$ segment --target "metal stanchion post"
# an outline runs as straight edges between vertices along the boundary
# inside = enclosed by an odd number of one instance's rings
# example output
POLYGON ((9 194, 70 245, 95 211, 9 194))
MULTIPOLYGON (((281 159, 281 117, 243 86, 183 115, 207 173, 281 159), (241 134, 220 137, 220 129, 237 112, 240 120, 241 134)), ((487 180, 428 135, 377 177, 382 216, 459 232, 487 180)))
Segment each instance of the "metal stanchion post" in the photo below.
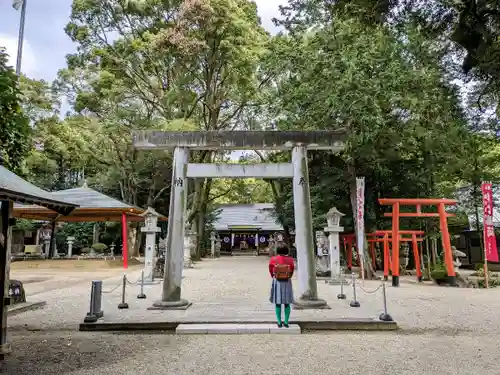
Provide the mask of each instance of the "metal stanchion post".
POLYGON ((94 286, 94 310, 95 314, 98 318, 102 318, 103 317, 102 304, 102 287, 103 283, 102 280, 97 280, 92 282, 94 286))
POLYGON ((382 289, 383 297, 384 311, 379 317, 380 320, 383 321, 389 322, 393 321, 393 318, 388 314, 387 307, 386 285, 383 281, 382 289))
POLYGON ((126 290, 126 286, 127 280, 126 275, 123 276, 122 293, 122 300, 120 304, 118 305, 118 309, 128 309, 129 307, 128 303, 125 302, 126 295, 125 297, 126 290))
POLYGON ((353 294, 353 300, 351 300, 350 305, 350 307, 360 307, 360 304, 358 300, 357 302, 356 290, 356 286, 355 275, 353 271, 352 276, 353 294))
POLYGON ((89 311, 85 317, 84 320, 85 323, 92 323, 97 322, 98 318, 96 315, 95 310, 95 285, 93 281, 91 285, 90 298, 90 307, 89 311))
POLYGON ((140 292, 137 296, 138 299, 146 299, 146 295, 144 293, 144 271, 142 271, 141 274, 140 292))
POLYGON ((337 296, 338 299, 346 299, 346 295, 344 293, 344 277, 343 270, 341 267, 341 276, 340 274, 341 281, 340 288, 340 292, 337 296))

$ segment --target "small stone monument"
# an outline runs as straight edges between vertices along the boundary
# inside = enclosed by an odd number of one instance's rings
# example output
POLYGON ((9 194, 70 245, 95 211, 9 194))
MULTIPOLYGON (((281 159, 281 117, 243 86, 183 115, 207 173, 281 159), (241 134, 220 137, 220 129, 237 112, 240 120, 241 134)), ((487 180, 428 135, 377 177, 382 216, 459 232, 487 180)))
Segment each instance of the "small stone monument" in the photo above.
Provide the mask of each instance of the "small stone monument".
POLYGON ((452 246, 452 251, 454 259, 455 257, 454 264, 454 269, 457 274, 459 272, 459 268, 462 264, 459 258, 462 257, 466 257, 466 255, 464 252, 457 250, 455 246, 452 246))
POLYGON ((186 231, 184 239, 184 268, 193 268, 193 263, 191 257, 192 252, 195 250, 196 244, 196 239, 197 235, 196 232, 189 230, 191 229, 186 229, 186 231))
POLYGON ((22 282, 18 280, 10 280, 9 283, 9 288, 8 292, 9 296, 11 299, 11 304, 15 304, 22 303, 26 302, 26 296, 24 287, 22 282))
POLYGON ((340 212, 334 207, 328 211, 327 216, 327 224, 328 226, 324 228, 324 231, 328 233, 329 247, 329 268, 331 272, 329 284, 335 284, 340 283, 342 275, 341 276, 340 255, 340 248, 339 233, 345 229, 340 226, 340 218, 345 215, 340 212))
POLYGON ((49 226, 45 226, 41 231, 40 234, 40 238, 42 242, 42 255, 48 258, 50 251, 49 247, 50 247, 51 228, 49 226))
POLYGON ((221 243, 221 239, 217 234, 215 245, 215 253, 216 257, 220 257, 221 243))
POLYGON ((158 248, 158 253, 154 268, 154 277, 157 278, 163 278, 164 276, 164 272, 166 253, 166 239, 164 239, 160 238, 158 248))
POLYGON ((275 251, 275 240, 273 235, 270 235, 268 243, 268 250, 269 256, 273 256, 275 251))
POLYGON ((160 232, 160 228, 157 225, 158 218, 160 215, 153 208, 149 207, 141 216, 145 217, 144 225, 145 226, 141 228, 141 232, 146 233, 145 253, 144 270, 144 280, 147 282, 153 282, 154 262, 154 253, 156 238, 156 233, 160 232))
POLYGON ((66 238, 67 242, 68 250, 67 254, 67 258, 72 258, 72 250, 75 239, 75 237, 71 236, 69 236, 66 238))
POLYGON ((210 235, 211 253, 211 257, 214 258, 216 257, 216 236, 215 232, 211 232, 210 235))
POLYGON ((112 242, 110 246, 110 256, 113 257, 115 256, 114 251, 114 250, 116 246, 114 242, 112 242))
POLYGON ((323 277, 330 276, 330 273, 328 261, 328 256, 329 250, 326 241, 326 237, 324 231, 317 231, 316 234, 317 256, 316 261, 316 276, 323 277))

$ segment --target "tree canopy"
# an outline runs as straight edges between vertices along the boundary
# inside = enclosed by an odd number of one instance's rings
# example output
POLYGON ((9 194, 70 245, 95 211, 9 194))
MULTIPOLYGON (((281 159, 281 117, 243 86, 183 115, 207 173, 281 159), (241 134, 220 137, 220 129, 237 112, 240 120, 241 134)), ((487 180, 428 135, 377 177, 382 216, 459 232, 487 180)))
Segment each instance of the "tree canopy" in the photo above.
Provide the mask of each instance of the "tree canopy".
MULTIPOLYGON (((69 55, 55 82, 46 82, 23 76, 19 80, 6 63, 6 55, 0 52, 0 85, 2 158, 7 165, 22 170, 31 181, 49 190, 81 186, 85 180, 92 187, 133 205, 154 207, 158 212, 168 215, 172 156, 169 152, 139 152, 132 147, 131 133, 136 130, 284 130, 347 129, 348 135, 347 149, 341 153, 309 152, 309 163, 314 227, 323 228, 326 213, 333 205, 346 214, 345 230, 353 230, 354 185, 356 176, 366 177, 366 229, 383 229, 389 225, 376 201, 381 197, 447 197, 468 186, 472 208, 479 205, 478 187, 483 179, 498 181, 500 174, 495 162, 500 149, 495 134, 499 83, 497 2, 431 0, 423 2, 406 0, 348 1, 289 0, 274 22, 283 30, 274 36, 263 30, 255 2, 244 0, 105 1, 74 0, 65 33, 78 45, 76 53, 69 55)), ((284 180, 221 180, 197 179, 189 182, 188 222, 198 234, 198 244, 203 244, 219 203, 274 202, 277 219, 288 231, 294 228, 291 182, 284 180)), ((250 150, 238 160, 228 153, 192 152, 192 162, 235 162, 288 161, 291 155, 281 152, 262 153, 250 150)), ((435 223, 409 220, 402 225, 432 230, 435 223)))
POLYGON ((13 170, 19 171, 23 161, 30 148, 30 132, 29 119, 22 110, 22 105, 17 77, 12 67, 8 66, 8 57, 4 49, 0 46, 0 156, 5 166, 13 170))

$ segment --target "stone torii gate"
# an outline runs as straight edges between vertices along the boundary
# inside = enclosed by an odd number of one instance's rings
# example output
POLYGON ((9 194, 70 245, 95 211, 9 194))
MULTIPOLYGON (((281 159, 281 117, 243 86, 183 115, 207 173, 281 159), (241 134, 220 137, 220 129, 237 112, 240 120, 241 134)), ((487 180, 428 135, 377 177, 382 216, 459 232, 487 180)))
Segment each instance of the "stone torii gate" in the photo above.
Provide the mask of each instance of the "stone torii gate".
POLYGON ((133 133, 134 146, 138 149, 147 150, 174 150, 172 182, 166 244, 167 249, 163 287, 162 299, 154 303, 150 309, 186 309, 192 304, 181 298, 181 288, 184 256, 183 252, 185 229, 187 198, 187 178, 293 178, 293 187, 297 257, 298 297, 295 303, 297 308, 328 308, 326 302, 318 297, 315 269, 314 243, 308 174, 307 150, 322 150, 336 152, 343 150, 346 134, 345 130, 333 131, 281 132, 277 131, 214 131, 180 132, 147 131, 133 133), (292 150, 292 163, 227 164, 189 163, 189 150, 229 151, 230 150, 292 150))

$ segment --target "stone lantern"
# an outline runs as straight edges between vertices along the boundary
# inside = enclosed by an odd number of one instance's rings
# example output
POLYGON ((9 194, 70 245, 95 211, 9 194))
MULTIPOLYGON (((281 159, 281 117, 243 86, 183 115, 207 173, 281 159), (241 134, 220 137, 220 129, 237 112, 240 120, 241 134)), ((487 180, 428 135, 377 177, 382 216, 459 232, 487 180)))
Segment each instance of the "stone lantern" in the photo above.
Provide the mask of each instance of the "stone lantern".
POLYGON ((339 233, 345 229, 342 227, 340 227, 340 221, 341 217, 346 216, 340 212, 334 207, 328 211, 326 217, 328 226, 324 228, 324 231, 328 233, 329 245, 330 267, 331 275, 330 284, 335 284, 339 282, 341 277, 340 260, 340 248, 339 233))
POLYGON ((71 258, 72 256, 72 248, 75 241, 75 237, 71 236, 69 236, 66 238, 67 242, 68 250, 67 254, 67 258, 71 258))
POLYGON ((156 238, 156 233, 160 232, 161 229, 157 226, 158 217, 160 216, 153 208, 149 207, 142 215, 145 219, 145 225, 141 228, 141 232, 145 233, 146 235, 145 251, 144 252, 145 256, 144 267, 144 280, 148 282, 153 282, 154 257, 156 238))

